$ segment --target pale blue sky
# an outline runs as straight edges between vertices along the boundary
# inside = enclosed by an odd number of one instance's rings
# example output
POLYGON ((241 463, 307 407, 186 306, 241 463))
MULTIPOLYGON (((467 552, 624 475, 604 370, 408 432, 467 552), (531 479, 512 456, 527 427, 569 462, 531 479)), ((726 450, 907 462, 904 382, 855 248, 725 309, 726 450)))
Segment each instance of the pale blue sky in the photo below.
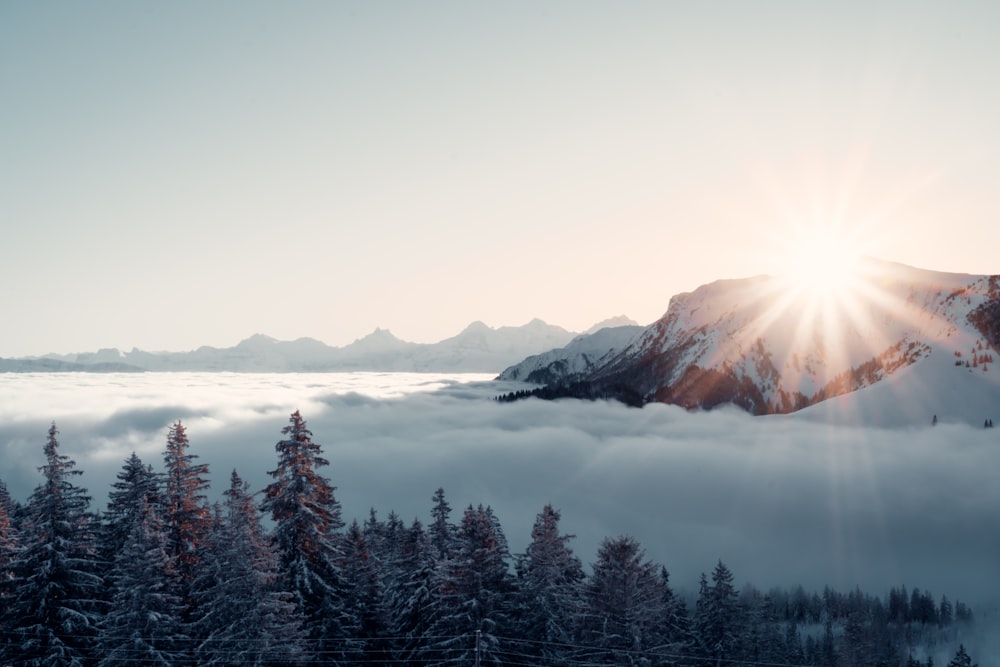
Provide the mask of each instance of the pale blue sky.
POLYGON ((783 240, 812 224, 838 224, 875 256, 932 269, 978 273, 999 272, 1000 12, 992 3, 434 2, 0 2, 0 314, 0 356, 93 350, 102 347, 184 350, 203 344, 228 346, 257 331, 286 340, 306 335, 340 346, 383 326, 406 340, 433 342, 454 334, 474 319, 496 326, 522 324, 535 316, 576 331, 621 312, 647 324, 665 311, 670 296, 712 280, 780 270, 783 240))

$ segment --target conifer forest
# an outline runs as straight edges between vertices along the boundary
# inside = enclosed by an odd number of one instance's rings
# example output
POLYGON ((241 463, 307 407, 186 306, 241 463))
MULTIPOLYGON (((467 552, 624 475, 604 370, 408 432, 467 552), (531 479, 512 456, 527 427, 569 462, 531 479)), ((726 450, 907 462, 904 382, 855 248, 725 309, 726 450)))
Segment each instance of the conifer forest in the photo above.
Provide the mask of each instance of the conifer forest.
POLYGON ((592 666, 604 665, 701 666, 931 667, 944 646, 952 667, 971 667, 977 658, 964 646, 976 623, 971 608, 939 591, 899 588, 880 591, 805 590, 794 582, 764 592, 743 581, 721 561, 707 564, 699 582, 685 582, 692 594, 677 593, 666 563, 651 562, 637 540, 627 535, 608 536, 585 564, 560 526, 560 510, 549 505, 539 508, 526 551, 511 554, 499 519, 489 506, 450 507, 444 489, 428 490, 427 520, 389 514, 346 519, 325 468, 329 465, 301 414, 294 412, 275 447, 277 459, 266 489, 254 490, 233 470, 219 503, 208 502, 208 467, 193 454, 185 426, 179 420, 169 428, 159 469, 133 454, 124 462, 103 509, 94 508, 74 461, 62 453, 55 423, 45 436, 39 483, 27 499, 15 499, 0 485, 0 664, 33 666, 306 665, 379 666, 395 665, 592 666))

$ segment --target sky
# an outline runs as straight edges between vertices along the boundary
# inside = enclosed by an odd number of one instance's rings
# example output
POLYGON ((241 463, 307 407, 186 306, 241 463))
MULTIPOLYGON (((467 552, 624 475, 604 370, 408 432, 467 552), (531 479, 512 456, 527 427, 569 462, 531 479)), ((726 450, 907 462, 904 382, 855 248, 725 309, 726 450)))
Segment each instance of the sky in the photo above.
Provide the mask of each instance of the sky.
MULTIPOLYGON (((39 481, 46 433, 55 418, 62 452, 75 460, 97 511, 104 507, 111 483, 132 451, 161 471, 168 426, 179 418, 185 424, 193 455, 210 466, 211 497, 219 500, 234 467, 255 491, 264 488, 277 461, 274 447, 291 412, 299 408, 330 466, 320 469, 335 487, 346 521, 367 519, 371 507, 384 519, 393 509, 407 525, 415 518, 427 525, 435 489, 443 487, 457 523, 468 504, 492 506, 514 553, 525 551, 536 514, 549 502, 562 513, 562 531, 576 536, 569 545, 589 569, 602 538, 627 534, 639 541, 649 558, 667 568, 676 591, 696 595, 699 575, 721 560, 733 571, 736 586, 795 588, 821 593, 826 584, 846 594, 856 587, 883 598, 894 585, 972 604, 982 630, 995 630, 1000 591, 995 585, 1000 549, 996 518, 1000 512, 1000 462, 995 429, 925 421, 919 428, 830 427, 792 415, 756 419, 734 409, 695 413, 657 403, 636 410, 616 403, 530 400, 502 404, 488 399, 503 388, 487 376, 446 377, 421 374, 235 374, 147 373, 143 374, 0 374, 0 474, 14 498, 24 501, 39 481)), ((1000 635, 989 648, 962 639, 982 667, 1000 666, 1000 635)))
POLYGON ((995 3, 855 2, 481 2, 86 2, 0 0, 0 308, 0 357, 112 348, 183 351, 203 345, 229 346, 257 332, 288 341, 305 335, 339 347, 382 327, 411 342, 437 342, 478 319, 492 326, 520 325, 536 317, 577 332, 616 314, 649 324, 665 312, 671 296, 714 280, 779 272, 817 230, 831 230, 869 255, 930 269, 980 274, 998 272, 1000 149, 995 110, 1000 107, 1000 8, 995 3))

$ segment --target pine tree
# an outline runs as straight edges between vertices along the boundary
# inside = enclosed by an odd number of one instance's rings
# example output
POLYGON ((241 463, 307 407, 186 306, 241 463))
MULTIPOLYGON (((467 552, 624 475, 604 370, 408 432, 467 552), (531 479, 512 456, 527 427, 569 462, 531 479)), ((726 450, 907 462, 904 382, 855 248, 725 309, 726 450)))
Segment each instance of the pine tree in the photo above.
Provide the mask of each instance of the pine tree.
POLYGON ((429 528, 431 543, 436 551, 436 559, 443 561, 451 557, 456 541, 456 527, 448 521, 452 509, 446 500, 443 488, 438 488, 432 498, 434 504, 431 511, 432 521, 429 528))
POLYGON ((690 622, 686 605, 683 599, 676 595, 669 584, 669 573, 665 567, 661 567, 660 573, 661 605, 660 621, 658 625, 658 635, 653 639, 653 643, 660 647, 663 651, 674 654, 681 653, 688 653, 692 642, 690 622))
POLYGON ((939 623, 943 628, 951 625, 953 621, 953 608, 951 603, 946 596, 942 595, 938 610, 938 615, 939 623))
POLYGON ((747 585, 740 594, 739 602, 745 621, 742 634, 738 642, 740 646, 739 655, 748 662, 757 663, 762 662, 777 663, 786 661, 784 638, 778 628, 776 611, 772 597, 759 591, 751 585, 747 585))
POLYGON ((959 648, 952 660, 948 663, 948 667, 978 667, 978 665, 973 663, 970 656, 966 651, 963 645, 960 644, 959 648))
POLYGON ((712 573, 712 584, 708 586, 703 574, 701 582, 701 589, 697 603, 695 618, 695 634, 702 653, 706 657, 714 661, 733 658, 737 651, 737 644, 742 626, 736 592, 733 586, 733 575, 720 560, 712 573))
POLYGON ((364 655, 366 662, 378 663, 389 659, 390 655, 386 629, 387 623, 384 595, 379 566, 364 533, 355 520, 348 528, 345 536, 342 572, 345 585, 345 613, 351 624, 350 628, 345 628, 357 640, 349 646, 354 655, 364 655))
POLYGON ((14 591, 15 577, 14 567, 20 556, 21 548, 20 532, 14 521, 15 505, 11 498, 4 482, 0 480, 0 633, 6 634, 8 625, 10 621, 8 613, 14 591))
POLYGON ((786 652, 785 657, 785 661, 794 665, 801 665, 806 664, 806 658, 802 643, 801 636, 799 632, 797 623, 793 620, 792 622, 787 624, 785 635, 785 646, 786 652))
POLYGON ((181 626, 182 602, 173 591, 173 563, 167 551, 167 539, 162 520, 145 495, 138 495, 134 500, 137 506, 130 512, 131 528, 118 549, 109 576, 111 603, 108 614, 102 619, 98 651, 100 667, 126 667, 137 664, 167 667, 183 663, 186 658, 186 637, 181 626))
POLYGON ((816 662, 819 667, 837 667, 839 660, 839 655, 836 649, 836 642, 831 619, 828 617, 824 625, 824 633, 821 641, 819 645, 819 660, 816 662))
POLYGON ((412 665, 428 664, 427 655, 428 642, 433 638, 429 635, 437 616, 440 586, 438 574, 435 567, 435 550, 431 545, 427 534, 419 520, 415 519, 403 536, 394 569, 397 573, 394 584, 387 592, 389 633, 395 638, 394 655, 397 663, 412 665))
POLYGON ((208 546, 208 539, 212 518, 206 499, 202 492, 208 488, 208 465, 194 463, 198 456, 187 453, 190 445, 184 425, 179 420, 169 428, 164 459, 165 464, 164 513, 164 525, 167 551, 174 564, 173 571, 176 576, 175 592, 185 604, 184 620, 191 620, 195 615, 195 602, 193 598, 193 583, 199 572, 199 566, 202 555, 208 546))
MULTIPOLYGON (((401 551, 403 542, 406 534, 406 526, 395 511, 390 511, 381 534, 381 541, 379 547, 374 552, 379 560, 386 563, 394 563, 397 559, 401 551)), ((392 575, 391 571, 387 569, 387 575, 392 575)))
POLYGON ((592 574, 585 584, 585 605, 580 641, 596 650, 594 658, 607 664, 634 664, 645 650, 655 646, 660 634, 659 627, 662 617, 663 592, 660 586, 659 568, 645 557, 645 553, 638 542, 630 536, 622 536, 612 539, 607 537, 600 545, 592 574))
POLYGON ((146 467, 134 451, 125 462, 117 476, 117 482, 113 483, 106 509, 102 516, 100 535, 100 553, 103 562, 110 566, 132 536, 137 521, 144 520, 144 514, 151 512, 162 519, 164 509, 160 477, 154 473, 151 467, 146 467))
POLYGON ((475 650, 477 632, 480 636, 479 649, 481 664, 502 664, 501 637, 512 629, 510 614, 510 600, 513 593, 513 579, 509 570, 509 550, 501 527, 491 508, 481 506, 474 508, 470 505, 465 512, 459 529, 454 557, 443 564, 440 583, 441 589, 439 615, 430 633, 437 639, 427 649, 427 655, 433 654, 436 660, 462 662, 472 661, 475 650))
POLYGON ((305 618, 306 628, 313 643, 312 650, 329 660, 336 659, 347 635, 344 629, 351 625, 344 612, 344 585, 341 573, 342 554, 340 532, 344 525, 340 505, 334 495, 335 488, 316 469, 328 465, 320 446, 312 441, 312 433, 297 410, 289 417, 289 424, 281 431, 285 437, 275 445, 279 458, 278 467, 268 473, 275 481, 267 486, 261 509, 271 514, 274 524, 273 539, 277 552, 285 590, 291 593, 297 609, 305 618))
POLYGON ((198 590, 200 617, 198 623, 204 635, 195 653, 198 665, 240 665, 301 664, 305 657, 305 636, 302 629, 303 619, 296 611, 290 595, 278 589, 278 558, 273 546, 264 531, 249 486, 233 470, 220 520, 212 531, 211 542, 198 590))
POLYGON ((541 513, 537 515, 527 550, 517 560, 519 637, 529 642, 521 651, 534 657, 538 665, 559 665, 567 655, 567 645, 574 641, 574 625, 581 600, 581 583, 584 578, 581 562, 567 545, 574 536, 559 534, 560 513, 546 504, 541 513))
POLYGON ((103 606, 101 602, 102 586, 96 555, 95 521, 88 511, 90 499, 84 489, 72 483, 73 478, 82 474, 69 457, 59 454, 58 431, 53 422, 44 449, 46 464, 39 468, 45 480, 31 493, 26 509, 21 552, 13 565, 16 578, 8 640, 2 658, 9 662, 32 667, 51 666, 81 666, 87 664, 91 655, 103 606))

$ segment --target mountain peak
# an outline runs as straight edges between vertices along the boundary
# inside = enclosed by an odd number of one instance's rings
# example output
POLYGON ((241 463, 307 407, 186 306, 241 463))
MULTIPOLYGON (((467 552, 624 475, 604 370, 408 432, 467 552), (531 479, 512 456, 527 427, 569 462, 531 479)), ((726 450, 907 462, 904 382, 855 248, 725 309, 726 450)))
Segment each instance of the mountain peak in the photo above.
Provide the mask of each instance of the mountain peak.
POLYGON ((258 349, 272 346, 279 341, 276 339, 266 335, 257 333, 239 342, 236 347, 246 349, 258 349))
POLYGON ((390 330, 379 327, 376 327, 373 331, 360 339, 355 342, 368 341, 400 341, 390 330))
POLYGON ((639 324, 635 321, 623 314, 605 319, 595 324, 585 331, 584 334, 591 334, 606 328, 613 328, 627 326, 639 326, 639 324))
POLYGON ((394 335, 389 330, 378 327, 362 338, 356 340, 347 347, 353 350, 362 350, 366 352, 380 352, 392 350, 412 345, 401 340, 394 335))
POLYGON ((488 327, 484 322, 477 320, 469 324, 461 331, 459 335, 474 334, 478 334, 486 332, 493 331, 492 327, 488 327))

